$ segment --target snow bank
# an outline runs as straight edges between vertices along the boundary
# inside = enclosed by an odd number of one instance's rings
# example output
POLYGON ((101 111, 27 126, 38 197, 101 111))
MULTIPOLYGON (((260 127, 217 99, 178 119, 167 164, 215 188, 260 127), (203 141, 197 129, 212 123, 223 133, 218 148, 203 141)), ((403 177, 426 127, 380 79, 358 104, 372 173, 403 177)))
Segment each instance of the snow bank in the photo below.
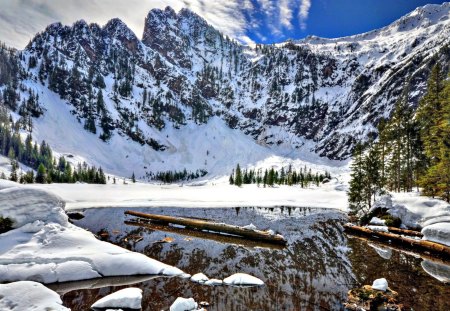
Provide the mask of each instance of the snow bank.
POLYGON ((244 286, 260 286, 264 285, 264 282, 258 278, 255 277, 244 273, 237 273, 228 277, 223 280, 223 283, 227 285, 244 286))
POLYGON ((184 273, 180 270, 164 264, 139 253, 135 253, 109 243, 98 240, 92 233, 70 224, 65 227, 55 223, 46 224, 40 223, 35 226, 27 225, 0 235, 0 281, 33 280, 45 283, 73 281, 108 276, 153 274, 178 275, 184 273))
POLYGON ((141 275, 179 275, 184 272, 174 267, 169 266, 141 254, 132 252, 109 243, 100 241, 91 233, 69 223, 63 209, 63 203, 60 198, 43 190, 27 187, 11 187, 0 191, 0 215, 14 219, 16 229, 0 234, 0 282, 9 282, 25 280, 37 281, 41 283, 50 283, 83 280, 108 276, 141 275))
POLYGON ((142 294, 142 290, 138 288, 126 288, 113 293, 102 298, 93 304, 90 308, 120 308, 137 309, 141 309, 142 294))
POLYGON ((208 281, 209 279, 205 274, 201 273, 196 273, 198 274, 194 274, 190 279, 191 281, 196 282, 202 284, 208 281))
POLYGON ((386 279, 384 278, 380 278, 375 280, 372 285, 372 289, 376 290, 385 291, 388 289, 388 283, 386 279))
POLYGON ((170 307, 170 311, 186 311, 197 310, 198 306, 198 305, 193 298, 186 298, 178 297, 175 301, 170 307))
POLYGON ((30 310, 41 311, 45 310, 60 311, 70 311, 70 309, 64 307, 59 295, 41 284, 29 281, 22 281, 8 284, 0 284, 0 310, 5 311, 17 311, 30 310))
POLYGON ((423 240, 426 240, 450 246, 450 222, 444 222, 440 223, 435 223, 424 227, 421 231, 424 236, 423 235, 423 240))
POLYGON ((46 191, 39 189, 21 186, 11 187, 11 183, 5 183, 2 179, 0 182, 0 188, 4 188, 0 192, 0 216, 7 217, 14 221, 14 227, 17 228, 22 226, 28 223, 32 223, 36 221, 41 221, 57 223, 66 226, 68 223, 68 218, 64 211, 64 201, 59 197, 46 191))

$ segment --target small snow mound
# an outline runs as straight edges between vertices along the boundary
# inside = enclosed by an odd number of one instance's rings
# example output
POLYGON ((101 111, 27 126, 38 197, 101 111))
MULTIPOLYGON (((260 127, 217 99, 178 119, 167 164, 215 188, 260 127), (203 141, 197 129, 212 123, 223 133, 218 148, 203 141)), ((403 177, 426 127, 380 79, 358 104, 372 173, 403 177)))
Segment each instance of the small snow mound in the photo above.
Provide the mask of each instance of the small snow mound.
POLYGON ((275 231, 274 231, 271 229, 270 229, 266 231, 269 235, 274 236, 276 235, 275 231))
POLYGON ((228 277, 223 280, 223 283, 227 285, 244 286, 260 286, 264 285, 264 282, 258 278, 255 277, 244 273, 237 273, 228 277))
POLYGON ((424 240, 426 240, 450 246, 450 222, 442 222, 440 223, 435 223, 427 226, 422 229, 423 239, 424 240))
POLYGON ((194 274, 190 279, 191 281, 196 282, 202 284, 208 281, 209 281, 209 279, 205 274, 201 273, 196 273, 198 274, 194 274))
POLYGON ((377 217, 373 217, 370 221, 369 223, 370 225, 385 226, 385 220, 381 219, 377 217))
POLYGON ((388 283, 386 279, 384 278, 380 278, 375 280, 372 285, 372 289, 376 290, 385 291, 388 289, 388 283))
POLYGON ((170 307, 170 311, 186 311, 197 310, 198 306, 198 305, 193 298, 186 298, 178 297, 170 307))
POLYGON ((249 225, 243 226, 244 229, 253 230, 257 230, 257 227, 251 223, 249 225))
POLYGON ((207 281, 203 284, 210 286, 218 286, 223 284, 223 281, 218 279, 211 279, 207 281))
POLYGON ((141 309, 142 294, 142 290, 138 288, 126 288, 113 293, 102 298, 93 304, 90 308, 120 308, 137 309, 141 309))
POLYGON ((0 310, 5 311, 39 310, 66 311, 71 311, 62 305, 62 300, 58 294, 39 283, 28 281, 21 281, 7 284, 0 284, 0 310))

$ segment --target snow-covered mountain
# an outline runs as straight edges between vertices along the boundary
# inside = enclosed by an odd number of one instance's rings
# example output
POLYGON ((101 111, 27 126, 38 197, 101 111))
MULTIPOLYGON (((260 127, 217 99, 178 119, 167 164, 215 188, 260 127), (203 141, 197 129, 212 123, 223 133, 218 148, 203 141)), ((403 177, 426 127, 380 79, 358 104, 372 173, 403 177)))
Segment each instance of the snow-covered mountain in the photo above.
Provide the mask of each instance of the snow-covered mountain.
POLYGON ((15 72, 9 77, 0 75, 0 86, 5 94, 12 87, 16 96, 3 97, 3 103, 24 115, 40 116, 34 120, 35 136, 38 140, 45 139, 59 152, 80 155, 114 173, 130 175, 133 170, 141 177, 149 170, 180 169, 205 169, 211 172, 230 170, 237 162, 253 163, 273 154, 281 154, 293 158, 310 157, 312 153, 335 160, 348 159, 355 143, 375 136, 378 121, 389 116, 400 93, 409 85, 411 105, 416 105, 426 86, 427 77, 433 64, 439 60, 448 70, 450 31, 450 3, 421 7, 388 26, 365 34, 335 39, 313 37, 271 45, 244 46, 222 34, 193 12, 183 9, 177 13, 171 8, 151 10, 145 20, 145 28, 141 41, 120 19, 113 19, 103 27, 80 20, 71 26, 52 24, 34 38, 23 51, 17 52, 18 66, 9 65, 4 72, 15 72), (29 98, 37 96, 38 107, 29 104, 29 98))

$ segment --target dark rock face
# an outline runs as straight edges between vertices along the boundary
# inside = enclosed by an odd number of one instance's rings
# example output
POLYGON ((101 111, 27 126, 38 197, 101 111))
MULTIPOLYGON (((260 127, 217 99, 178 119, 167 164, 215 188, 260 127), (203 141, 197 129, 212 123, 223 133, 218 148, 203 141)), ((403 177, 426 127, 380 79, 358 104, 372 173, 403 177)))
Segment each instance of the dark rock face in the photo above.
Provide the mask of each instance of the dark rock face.
POLYGON ((268 145, 286 144, 293 148, 300 148, 306 140, 313 140, 313 149, 320 155, 335 159, 346 159, 357 141, 365 140, 376 132, 376 126, 380 119, 389 117, 397 98, 407 84, 412 91, 410 97, 411 105, 416 105, 425 88, 430 68, 437 60, 447 67, 450 56, 448 47, 450 30, 449 16, 450 4, 438 6, 426 6, 382 29, 356 36, 337 39, 308 38, 298 42, 291 41, 278 45, 246 47, 226 37, 193 12, 184 9, 177 13, 170 7, 150 11, 145 21, 145 29, 141 40, 119 19, 110 20, 104 27, 80 21, 69 27, 58 23, 48 26, 45 31, 37 35, 21 54, 23 69, 47 87, 55 91, 72 105, 74 115, 80 120, 94 119, 95 123, 141 143, 149 144, 159 150, 166 148, 158 139, 138 128, 137 124, 142 121, 151 128, 161 129, 167 126, 181 127, 189 122, 204 123, 213 115, 219 116, 233 128, 239 129, 256 140, 268 145), (107 106, 106 112, 96 105, 96 95, 101 91, 107 106), (35 59, 37 71, 29 70, 29 59, 35 59), (438 52, 439 58, 432 58, 438 52))

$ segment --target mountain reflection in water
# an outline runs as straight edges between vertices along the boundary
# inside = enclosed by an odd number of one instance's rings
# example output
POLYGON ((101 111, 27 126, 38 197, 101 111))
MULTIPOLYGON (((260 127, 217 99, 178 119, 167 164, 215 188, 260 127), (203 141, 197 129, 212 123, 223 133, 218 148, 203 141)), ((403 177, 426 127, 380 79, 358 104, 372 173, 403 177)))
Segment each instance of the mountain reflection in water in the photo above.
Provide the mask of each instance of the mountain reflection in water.
MULTIPOLYGON (((187 208, 138 208, 133 210, 148 213, 207 219, 241 226, 252 223, 260 229, 271 229, 284 235, 288 242, 286 248, 259 247, 253 243, 238 242, 234 244, 197 235, 189 236, 173 232, 158 231, 147 228, 127 225, 123 221, 131 219, 124 216, 125 208, 91 209, 85 211, 85 218, 75 223, 93 232, 107 232, 109 241, 132 250, 143 253, 162 262, 175 266, 190 274, 202 272, 211 278, 221 279, 238 272, 248 273, 262 279, 266 285, 262 287, 242 288, 223 286, 212 287, 193 283, 189 279, 160 277, 152 278, 133 285, 143 289, 143 310, 167 310, 177 297, 193 297, 197 302, 204 301, 210 303, 209 310, 341 310, 348 291, 352 287, 371 283, 374 278, 386 277, 393 289, 400 292, 415 275, 421 269, 421 279, 427 286, 427 290, 437 290, 433 294, 445 295, 436 302, 436 298, 415 299, 412 289, 402 296, 415 304, 434 306, 433 310, 450 310, 448 300, 449 288, 426 274, 420 267, 420 258, 412 262, 397 260, 402 256, 411 257, 394 251, 390 260, 383 259, 366 242, 354 239, 347 240, 342 227, 345 217, 341 212, 327 209, 282 207, 260 208, 249 208, 203 209, 187 208), (164 239, 173 242, 162 243, 164 239), (393 275, 391 270, 397 270, 393 275)), ((65 305, 73 310, 87 310, 97 300, 106 295, 130 285, 117 285, 96 289, 81 289, 69 291, 60 291, 65 305)), ((418 291, 416 297, 423 297, 418 291)))

